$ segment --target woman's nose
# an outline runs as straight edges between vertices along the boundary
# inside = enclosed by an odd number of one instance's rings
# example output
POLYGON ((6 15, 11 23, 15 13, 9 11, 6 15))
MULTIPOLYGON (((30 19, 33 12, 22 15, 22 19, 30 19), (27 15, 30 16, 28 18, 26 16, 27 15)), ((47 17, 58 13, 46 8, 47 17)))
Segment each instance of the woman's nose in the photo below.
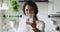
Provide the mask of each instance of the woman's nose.
POLYGON ((29 15, 31 13, 29 9, 28 12, 29 15))

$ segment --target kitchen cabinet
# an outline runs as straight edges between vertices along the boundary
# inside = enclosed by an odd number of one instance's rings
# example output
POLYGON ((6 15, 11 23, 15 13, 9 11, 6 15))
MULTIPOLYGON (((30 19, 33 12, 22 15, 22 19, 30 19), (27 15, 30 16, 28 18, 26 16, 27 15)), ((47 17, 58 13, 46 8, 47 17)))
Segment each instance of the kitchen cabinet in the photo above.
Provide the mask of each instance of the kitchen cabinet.
POLYGON ((60 14, 60 0, 51 0, 48 5, 48 14, 60 14))

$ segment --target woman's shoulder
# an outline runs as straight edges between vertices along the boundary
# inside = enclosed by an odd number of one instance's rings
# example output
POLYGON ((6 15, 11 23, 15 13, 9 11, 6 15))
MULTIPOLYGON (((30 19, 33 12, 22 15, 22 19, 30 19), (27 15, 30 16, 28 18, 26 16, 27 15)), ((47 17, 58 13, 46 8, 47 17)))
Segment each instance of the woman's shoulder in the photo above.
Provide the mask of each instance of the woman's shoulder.
POLYGON ((44 24, 46 23, 42 20, 37 20, 37 23, 40 24, 44 24))

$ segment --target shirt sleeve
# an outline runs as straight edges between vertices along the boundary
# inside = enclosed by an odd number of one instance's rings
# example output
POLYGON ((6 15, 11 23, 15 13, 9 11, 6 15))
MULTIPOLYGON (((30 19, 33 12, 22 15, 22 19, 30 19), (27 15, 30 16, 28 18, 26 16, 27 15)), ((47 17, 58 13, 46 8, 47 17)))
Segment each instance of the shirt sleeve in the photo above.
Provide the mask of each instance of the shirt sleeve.
POLYGON ((18 32, 21 32, 22 30, 21 23, 19 23, 18 32))
POLYGON ((26 32, 23 30, 26 30, 26 24, 25 20, 26 22, 25 18, 21 18, 20 22, 19 23, 18 32, 26 32))
POLYGON ((37 24, 37 28, 42 32, 44 32, 45 27, 45 23, 43 22, 38 22, 37 24))

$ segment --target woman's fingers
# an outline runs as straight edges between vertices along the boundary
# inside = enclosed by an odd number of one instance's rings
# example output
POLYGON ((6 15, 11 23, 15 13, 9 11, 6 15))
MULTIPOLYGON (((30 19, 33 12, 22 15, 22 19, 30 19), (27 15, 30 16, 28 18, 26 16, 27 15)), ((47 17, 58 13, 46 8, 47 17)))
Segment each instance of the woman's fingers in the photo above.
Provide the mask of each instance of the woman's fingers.
POLYGON ((27 22, 25 23, 31 25, 31 23, 29 22, 27 22))
POLYGON ((27 22, 25 23, 29 25, 33 28, 36 28, 36 23, 35 22, 33 23, 27 22))

